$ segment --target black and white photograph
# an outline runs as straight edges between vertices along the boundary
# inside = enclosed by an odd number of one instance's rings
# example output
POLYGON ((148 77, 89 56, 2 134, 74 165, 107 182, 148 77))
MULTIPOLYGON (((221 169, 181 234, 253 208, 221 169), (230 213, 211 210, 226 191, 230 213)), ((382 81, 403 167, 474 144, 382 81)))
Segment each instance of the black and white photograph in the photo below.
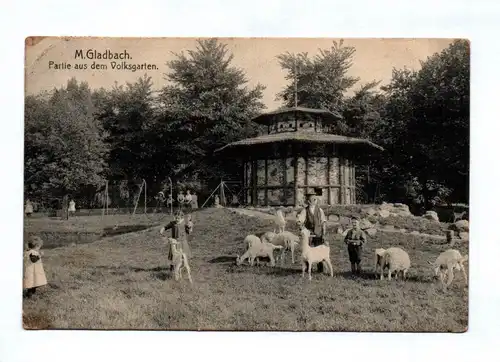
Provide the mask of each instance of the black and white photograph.
POLYGON ((25 39, 23 239, 18 241, 22 270, 22 324, 24 329, 206 331, 430 332, 463 333, 469 329, 470 42, 466 39, 438 38, 203 38, 31 37, 25 39))

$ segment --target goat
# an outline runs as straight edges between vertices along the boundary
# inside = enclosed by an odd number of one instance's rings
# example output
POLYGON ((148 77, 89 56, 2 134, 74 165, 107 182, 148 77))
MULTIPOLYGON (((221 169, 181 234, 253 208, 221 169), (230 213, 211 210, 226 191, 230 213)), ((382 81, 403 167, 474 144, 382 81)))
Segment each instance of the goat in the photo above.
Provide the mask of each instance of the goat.
POLYGON ((168 238, 167 241, 170 245, 172 253, 172 263, 174 266, 174 276, 176 281, 182 279, 182 268, 186 269, 189 281, 192 285, 192 280, 187 256, 186 255, 181 248, 178 247, 179 243, 176 239, 168 238))
POLYGON ((380 280, 384 280, 384 269, 388 267, 388 280, 391 280, 391 276, 394 271, 396 272, 395 278, 397 279, 399 272, 403 273, 402 274, 402 279, 405 280, 407 272, 411 264, 410 259, 406 251, 400 248, 392 247, 386 250, 386 249, 379 248, 375 250, 376 263, 375 268, 375 274, 380 267, 380 280))
POLYGON ((306 268, 308 269, 309 280, 312 280, 311 272, 312 264, 325 262, 328 267, 330 271, 330 276, 333 277, 333 270, 330 258, 330 247, 326 245, 321 245, 313 247, 309 246, 310 231, 304 227, 303 223, 299 222, 299 224, 301 231, 301 246, 302 252, 301 256, 302 268, 302 277, 304 277, 306 268))
MULTIPOLYGON (((286 221, 284 217, 283 213, 280 209, 276 212, 276 216, 275 223, 278 228, 278 233, 284 232, 285 231, 286 221)), ((273 231, 276 232, 276 231, 277 230, 273 231)))
POLYGON ((453 270, 463 271, 461 272, 467 285, 467 275, 463 264, 468 260, 468 255, 462 256, 458 250, 452 249, 448 249, 440 254, 436 260, 432 264, 429 260, 428 263, 433 267, 434 271, 435 277, 439 277, 439 279, 445 290, 451 284, 454 278, 453 270), (448 281, 444 285, 444 281, 446 274, 448 277, 448 281))
POLYGON ((269 257, 271 266, 275 266, 275 261, 273 253, 275 249, 281 249, 284 247, 275 245, 267 242, 262 242, 255 236, 256 240, 252 238, 250 243, 247 244, 248 248, 245 253, 241 257, 237 254, 236 263, 237 265, 241 265, 244 260, 248 258, 250 266, 253 266, 255 259, 259 257, 269 257))

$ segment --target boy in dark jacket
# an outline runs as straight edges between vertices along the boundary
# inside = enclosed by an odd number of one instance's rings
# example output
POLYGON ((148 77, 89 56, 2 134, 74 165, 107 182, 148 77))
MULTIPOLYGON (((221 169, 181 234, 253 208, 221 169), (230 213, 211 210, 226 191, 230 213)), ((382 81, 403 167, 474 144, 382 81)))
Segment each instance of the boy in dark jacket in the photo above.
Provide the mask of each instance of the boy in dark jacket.
POLYGON ((366 241, 366 235, 364 231, 360 227, 359 221, 356 217, 352 219, 353 228, 348 231, 344 240, 347 245, 349 255, 349 259, 351 264, 351 270, 353 275, 362 273, 360 267, 362 250, 363 246, 366 241))

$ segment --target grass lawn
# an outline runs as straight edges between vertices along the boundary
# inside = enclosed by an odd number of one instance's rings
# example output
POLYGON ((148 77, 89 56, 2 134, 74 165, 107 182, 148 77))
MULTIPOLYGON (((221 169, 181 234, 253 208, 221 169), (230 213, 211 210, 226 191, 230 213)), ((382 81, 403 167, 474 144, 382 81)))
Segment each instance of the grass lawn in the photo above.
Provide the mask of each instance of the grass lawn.
MULTIPOLYGON (((314 273, 312 281, 301 277, 300 264, 291 265, 290 254, 284 267, 235 265, 235 256, 244 252, 243 239, 247 234, 273 230, 272 221, 244 216, 222 209, 207 209, 194 214, 195 228, 191 242, 193 257, 190 262, 194 284, 190 286, 186 278, 180 282, 174 281, 166 267, 166 248, 159 234, 158 220, 149 220, 149 224, 157 227, 125 234, 102 238, 93 242, 46 248, 43 260, 49 284, 39 289, 33 298, 23 301, 25 328, 197 330, 396 331, 464 332, 468 324, 468 291, 460 274, 450 288, 444 293, 432 279, 432 271, 427 262, 449 247, 438 241, 407 234, 378 233, 374 238, 370 238, 364 252, 365 276, 351 280, 347 251, 339 236, 330 233, 331 256, 335 277, 314 273), (373 254, 376 247, 397 246, 402 246, 409 253, 412 263, 408 282, 380 280, 373 277, 373 254)), ((98 231, 102 226, 100 217, 81 217, 64 223, 42 220, 43 227, 32 220, 26 226, 26 231, 37 232, 46 228, 98 231)), ((461 244, 457 247, 464 253, 468 253, 468 245, 461 244)), ((129 222, 125 215, 122 224, 129 222)), ((116 219, 107 222, 116 225, 116 219)))

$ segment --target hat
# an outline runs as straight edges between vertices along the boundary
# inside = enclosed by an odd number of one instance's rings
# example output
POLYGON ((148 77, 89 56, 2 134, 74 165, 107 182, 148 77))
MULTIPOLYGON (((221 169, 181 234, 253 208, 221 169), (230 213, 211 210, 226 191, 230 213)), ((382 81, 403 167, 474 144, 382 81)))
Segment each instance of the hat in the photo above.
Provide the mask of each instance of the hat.
POLYGON ((311 196, 321 196, 323 191, 322 188, 308 188, 305 194, 306 197, 311 196))
POLYGON ((305 194, 306 197, 311 196, 316 196, 316 194, 315 189, 311 188, 307 188, 305 194))

